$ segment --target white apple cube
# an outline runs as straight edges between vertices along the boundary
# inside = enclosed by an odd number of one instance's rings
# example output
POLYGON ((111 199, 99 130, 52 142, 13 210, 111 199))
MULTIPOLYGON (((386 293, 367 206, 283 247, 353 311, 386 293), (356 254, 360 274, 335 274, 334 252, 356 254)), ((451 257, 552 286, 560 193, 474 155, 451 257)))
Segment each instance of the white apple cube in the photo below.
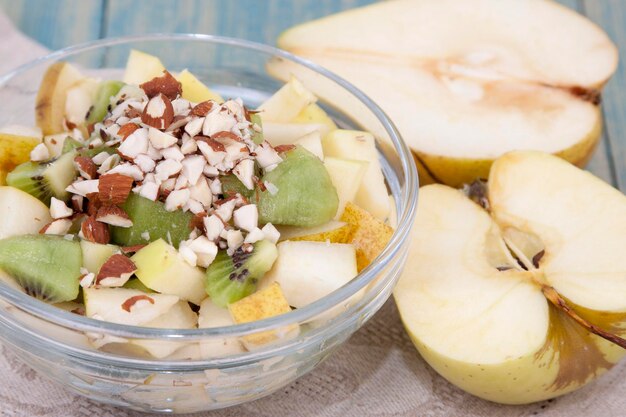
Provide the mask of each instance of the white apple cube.
POLYGON ((303 307, 329 294, 350 281, 357 275, 356 253, 354 247, 349 244, 338 244, 322 242, 296 241, 284 241, 277 245, 279 256, 272 269, 263 280, 262 286, 265 288, 275 282, 279 283, 284 294, 290 305, 297 308, 303 307))
MULTIPOLYGON (((195 328, 198 322, 198 315, 192 310, 187 302, 183 301, 179 301, 170 308, 167 312, 148 322, 143 324, 144 327, 160 328, 165 329, 188 329, 195 328)), ((175 352, 190 343, 187 342, 180 342, 146 339, 133 339, 131 343, 141 347, 147 351, 151 356, 161 359, 171 355, 175 352)))
POLYGON ((263 131, 264 139, 268 141, 273 146, 277 146, 287 144, 294 144, 299 139, 314 132, 319 132, 321 138, 331 132, 326 125, 318 123, 283 123, 263 122, 263 131))
POLYGON ((158 58, 149 54, 133 49, 130 53, 127 62, 123 81, 127 84, 139 85, 154 78, 162 75, 165 68, 158 58))
POLYGON ((187 263, 174 247, 160 239, 139 250, 131 259, 137 267, 136 275, 145 286, 161 293, 174 295, 198 305, 207 297, 204 287, 204 273, 198 268, 187 263))
POLYGON ((387 188, 378 155, 375 139, 370 133, 358 131, 342 130, 335 130, 328 134, 323 140, 324 153, 326 157, 348 158, 370 162, 354 201, 357 205, 366 210, 380 220, 385 221, 389 213, 390 207, 387 188))
POLYGON ((339 203, 337 213, 337 218, 341 216, 344 211, 346 204, 354 201, 363 181, 364 176, 367 171, 369 163, 365 161, 329 157, 325 159, 324 164, 338 193, 339 203))
POLYGON ((107 245, 95 243, 86 240, 82 240, 80 243, 83 257, 83 267, 87 269, 91 273, 97 274, 104 263, 113 255, 120 252, 118 247, 114 245, 107 245))
POLYGON ((316 102, 317 98, 296 78, 292 77, 290 81, 287 83, 259 107, 261 117, 263 121, 282 122, 288 122, 297 117, 299 113, 309 105, 316 102))
POLYGON ((295 145, 299 145, 315 155, 321 160, 324 161, 324 157, 322 144, 321 140, 322 136, 319 130, 316 130, 301 137, 297 139, 294 143, 295 145))
POLYGON ((36 234, 48 223, 52 221, 48 207, 39 200, 27 193, 12 187, 4 186, 0 188, 0 239, 15 236, 30 234, 36 234))
POLYGON ((119 324, 141 326, 154 320, 168 311, 180 300, 178 296, 153 293, 148 294, 137 290, 125 288, 85 288, 83 291, 85 304, 86 316, 91 318, 119 324))
MULTIPOLYGON (((199 341, 201 358, 207 358, 220 357, 245 352, 238 338, 214 338, 199 341)), ((208 298, 201 303, 200 307, 198 325, 199 328, 212 328, 217 327, 230 326, 235 324, 228 310, 217 306, 208 298)))

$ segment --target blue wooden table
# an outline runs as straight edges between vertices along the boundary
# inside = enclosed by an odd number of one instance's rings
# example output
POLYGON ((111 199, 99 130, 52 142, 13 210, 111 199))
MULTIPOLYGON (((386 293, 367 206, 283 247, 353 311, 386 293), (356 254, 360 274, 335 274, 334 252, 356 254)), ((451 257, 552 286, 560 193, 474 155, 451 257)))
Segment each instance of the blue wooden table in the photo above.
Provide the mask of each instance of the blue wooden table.
MULTIPOLYGON (((298 23, 350 8, 371 3, 376 0, 135 0, 0 0, 0 5, 21 30, 51 49, 57 49, 73 44, 99 38, 135 34, 161 32, 189 32, 215 34, 243 38, 271 44, 284 29, 298 23)), ((626 191, 626 100, 622 96, 622 91, 626 91, 626 71, 624 65, 626 58, 626 0, 557 0, 588 17, 604 28, 619 46, 622 60, 617 73, 603 93, 605 124, 604 138, 588 168, 597 175, 626 191)))

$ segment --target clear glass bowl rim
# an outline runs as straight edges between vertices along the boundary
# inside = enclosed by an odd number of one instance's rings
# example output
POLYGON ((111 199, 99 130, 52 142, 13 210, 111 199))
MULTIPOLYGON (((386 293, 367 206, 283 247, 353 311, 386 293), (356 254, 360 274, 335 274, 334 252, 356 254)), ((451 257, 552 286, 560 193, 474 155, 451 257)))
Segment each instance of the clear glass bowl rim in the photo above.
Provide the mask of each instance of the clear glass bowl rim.
MULTIPOLYGON (((334 292, 307 306, 282 315, 249 323, 221 327, 194 329, 158 329, 110 323, 81 316, 60 309, 31 297, 0 282, 0 298, 41 319, 64 327, 87 332, 103 332, 125 337, 166 339, 177 340, 190 338, 233 337, 272 329, 306 321, 337 305, 356 293, 374 280, 397 254, 403 241, 408 238, 417 206, 418 177, 411 151, 402 139, 398 130, 382 109, 360 90, 344 79, 314 63, 285 51, 265 44, 234 38, 202 34, 184 34, 159 33, 149 35, 127 36, 97 40, 79 44, 56 51, 20 66, 0 77, 0 89, 13 78, 46 62, 55 61, 92 50, 135 42, 150 41, 194 41, 239 47, 286 59, 308 68, 333 81, 353 95, 367 107, 384 127, 398 153, 405 179, 401 194, 402 212, 398 213, 397 228, 386 248, 371 264, 349 283, 334 292)), ((353 314, 355 307, 353 306, 335 318, 345 317, 353 314)))

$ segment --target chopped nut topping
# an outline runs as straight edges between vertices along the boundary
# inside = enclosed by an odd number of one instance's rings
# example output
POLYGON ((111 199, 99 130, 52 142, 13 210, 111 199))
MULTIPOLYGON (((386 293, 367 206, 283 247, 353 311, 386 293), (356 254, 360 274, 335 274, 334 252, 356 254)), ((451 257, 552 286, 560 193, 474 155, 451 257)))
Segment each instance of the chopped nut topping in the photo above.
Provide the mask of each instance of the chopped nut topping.
POLYGON ((81 232, 84 238, 85 239, 91 242, 102 244, 108 244, 110 240, 109 228, 106 224, 98 222, 95 216, 93 215, 88 217, 81 225, 81 232))
POLYGON ((121 254, 114 254, 102 265, 95 281, 96 285, 111 287, 121 287, 127 282, 137 269, 135 265, 131 259, 121 254))
POLYGON ((134 123, 128 123, 122 126, 121 126, 117 132, 117 136, 118 135, 123 139, 125 139, 134 132, 138 129, 140 128, 140 126, 134 123))
POLYGON ((68 232, 72 225, 72 221, 68 219, 59 219, 53 221, 42 228, 39 232, 40 234, 53 235, 64 235, 68 232))
POLYGON ((116 173, 110 173, 100 177, 98 186, 99 198, 104 204, 115 205, 123 204, 126 200, 131 192, 134 180, 128 176, 116 173))
POLYGON ((31 151, 30 156, 30 160, 36 162, 46 161, 46 160, 50 159, 50 154, 48 149, 45 144, 41 143, 40 143, 31 151))
POLYGON ((96 217, 97 221, 111 225, 126 228, 131 227, 133 223, 126 212, 118 206, 104 206, 98 210, 96 217))
MULTIPOLYGON (((210 100, 199 103, 191 109, 190 115, 195 116, 202 117, 202 118, 206 116, 212 109, 215 104, 215 102, 210 100)), ((195 135, 190 135, 193 136, 195 135)))
POLYGON ((50 214, 53 219, 59 219, 69 217, 73 215, 73 210, 66 206, 65 202, 62 201, 52 196, 50 206, 50 214))
POLYGON ((78 156, 74 158, 74 163, 79 172, 82 177, 88 180, 96 179, 97 173, 97 167, 91 158, 84 156, 78 156))
POLYGON ((162 93, 155 96, 149 100, 141 116, 141 120, 144 124, 162 130, 167 129, 171 123, 174 117, 174 111, 170 99, 162 93))
POLYGON ((166 69, 161 77, 156 77, 140 85, 140 88, 143 89, 146 94, 149 98, 155 97, 159 94, 163 94, 171 100, 175 99, 182 94, 182 84, 175 79, 166 69))
POLYGON ((132 308, 139 302, 142 301, 146 301, 150 303, 150 304, 154 304, 155 303, 154 299, 146 295, 141 294, 143 295, 138 295, 131 297, 125 301, 122 305, 122 309, 130 313, 132 308))

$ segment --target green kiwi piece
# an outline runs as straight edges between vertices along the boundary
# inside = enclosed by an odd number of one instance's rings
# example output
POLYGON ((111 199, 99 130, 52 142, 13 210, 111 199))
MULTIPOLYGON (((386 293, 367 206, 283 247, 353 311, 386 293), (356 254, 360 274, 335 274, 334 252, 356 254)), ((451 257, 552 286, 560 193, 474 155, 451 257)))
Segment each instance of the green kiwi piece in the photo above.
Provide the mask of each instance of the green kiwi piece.
POLYGON ((254 243, 252 252, 246 252, 240 247, 231 257, 224 251, 218 252, 216 258, 206 270, 205 289, 213 302, 218 306, 225 307, 255 292, 258 282, 272 267, 278 256, 278 251, 274 244, 265 240, 254 243))
POLYGON ((261 117, 259 113, 251 113, 250 116, 250 121, 254 126, 254 124, 258 125, 261 129, 261 131, 256 131, 252 128, 252 141, 256 144, 258 145, 264 142, 264 136, 262 130, 262 121, 261 117))
POLYGON ((180 210, 170 212, 166 210, 163 203, 147 199, 132 192, 122 207, 134 223, 130 228, 111 227, 111 234, 112 242, 121 246, 133 246, 147 243, 162 239, 178 248, 181 241, 187 240, 191 232, 191 222, 194 216, 191 212, 184 212, 180 210), (146 231, 149 236, 148 240, 144 239, 146 231))
POLYGON ((62 150, 62 154, 64 154, 80 148, 84 146, 82 143, 68 136, 64 141, 62 150))
POLYGON ((154 293, 154 291, 145 286, 138 278, 131 278, 130 280, 126 282, 123 286, 124 288, 133 289, 146 293, 154 293))
POLYGON ((284 159, 274 170, 265 174, 262 179, 276 186, 278 190, 275 194, 265 191, 259 193, 258 209, 260 223, 271 223, 281 225, 308 227, 318 226, 332 220, 336 215, 339 201, 337 192, 325 167, 318 157, 300 146, 297 146, 283 155, 284 159))
POLYGON ((233 174, 228 174, 220 177, 220 181, 222 185, 222 194, 227 197, 233 196, 237 194, 240 194, 249 200, 254 196, 255 192, 256 191, 247 189, 245 185, 233 174))
POLYGON ((12 172, 8 174, 6 179, 7 185, 12 186, 28 193, 39 199, 46 204, 49 205, 52 196, 63 201, 69 199, 69 194, 65 189, 76 179, 77 171, 74 165, 74 159, 77 154, 76 151, 70 151, 53 160, 45 162, 26 162, 16 167, 12 172))
POLYGON ((0 268, 14 278, 25 290, 29 294, 39 299, 52 303, 70 301, 77 298, 79 291, 79 279, 81 275, 80 269, 82 265, 82 252, 78 242, 67 240, 60 236, 38 235, 26 235, 6 238, 0 241, 0 268))
POLYGON ((90 110, 86 120, 88 124, 100 122, 103 120, 109 111, 111 97, 116 96, 121 89, 125 84, 120 81, 104 81, 99 85, 95 100, 90 110))

